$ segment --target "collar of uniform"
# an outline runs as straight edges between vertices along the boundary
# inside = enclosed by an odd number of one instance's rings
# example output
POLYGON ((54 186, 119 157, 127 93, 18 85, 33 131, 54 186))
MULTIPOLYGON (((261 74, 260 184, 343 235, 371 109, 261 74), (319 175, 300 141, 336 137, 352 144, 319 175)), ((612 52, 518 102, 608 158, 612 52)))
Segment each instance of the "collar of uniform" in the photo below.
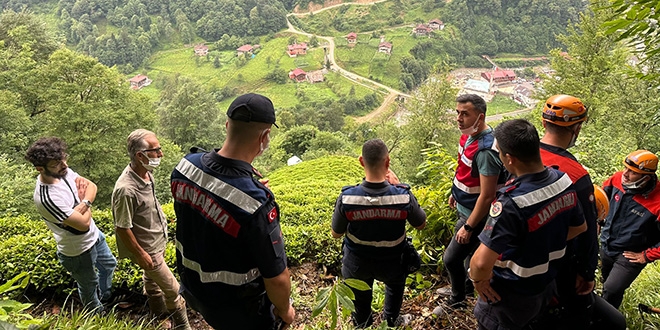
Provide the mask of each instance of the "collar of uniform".
POLYGON ((548 179, 551 174, 551 173, 548 167, 545 167, 543 171, 535 173, 525 174, 515 179, 513 183, 511 184, 519 184, 525 182, 542 182, 548 179))
POLYGON ((363 179, 361 186, 364 188, 375 190, 387 188, 390 184, 386 181, 378 182, 370 182, 365 180, 367 179, 363 179))
MULTIPOLYGON (((130 164, 126 167, 125 171, 127 171, 130 178, 134 180, 138 185, 139 188, 143 188, 147 186, 151 183, 146 181, 136 173, 132 168, 130 164)), ((148 171, 147 174, 153 182, 153 176, 148 171)))
POLYGON ((577 159, 567 150, 563 148, 540 142, 540 148, 555 154, 564 156, 577 161, 577 159))
POLYGON ((228 175, 240 176, 242 175, 251 176, 254 174, 252 165, 244 161, 223 157, 216 153, 220 149, 216 149, 212 152, 209 152, 202 156, 202 161, 203 165, 208 167, 217 172, 221 174, 228 175))

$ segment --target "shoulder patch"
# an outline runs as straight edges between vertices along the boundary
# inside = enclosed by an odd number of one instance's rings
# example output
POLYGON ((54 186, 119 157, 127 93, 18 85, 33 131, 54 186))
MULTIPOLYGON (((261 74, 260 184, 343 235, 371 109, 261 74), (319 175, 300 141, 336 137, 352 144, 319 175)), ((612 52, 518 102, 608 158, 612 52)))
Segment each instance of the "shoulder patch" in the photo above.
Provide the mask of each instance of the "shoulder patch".
POLYGON ((411 188, 409 184, 401 183, 397 183, 399 184, 395 184, 394 186, 408 190, 412 189, 411 188))
POLYGON ((345 186, 341 188, 342 192, 354 187, 355 187, 355 185, 353 186, 345 186))
POLYGON ((268 216, 269 223, 271 223, 276 219, 278 218, 277 208, 275 207, 273 207, 272 210, 269 211, 268 216))
POLYGON ((490 216, 494 218, 500 215, 502 211, 502 206, 501 202, 497 201, 496 200, 491 206, 489 213, 490 216))

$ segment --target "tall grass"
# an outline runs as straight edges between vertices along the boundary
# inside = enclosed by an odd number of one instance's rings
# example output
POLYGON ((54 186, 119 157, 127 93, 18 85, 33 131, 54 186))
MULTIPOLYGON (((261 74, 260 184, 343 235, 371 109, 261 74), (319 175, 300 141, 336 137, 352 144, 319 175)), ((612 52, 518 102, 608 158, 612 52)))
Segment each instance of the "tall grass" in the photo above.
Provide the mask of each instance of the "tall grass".
POLYGON ((653 307, 660 307, 660 290, 657 289, 660 282, 660 264, 652 263, 647 266, 637 278, 626 292, 624 298, 622 305, 620 309, 626 318, 627 322, 627 328, 633 330, 660 329, 660 315, 656 314, 646 314, 642 317, 638 309, 640 303, 653 307))
POLYGON ((44 318, 44 326, 40 329, 63 330, 130 330, 148 330, 165 329, 151 319, 141 318, 137 320, 132 320, 124 318, 117 314, 113 310, 107 313, 101 314, 91 314, 90 312, 76 311, 67 311, 63 310, 61 314, 57 315, 49 315, 44 318))

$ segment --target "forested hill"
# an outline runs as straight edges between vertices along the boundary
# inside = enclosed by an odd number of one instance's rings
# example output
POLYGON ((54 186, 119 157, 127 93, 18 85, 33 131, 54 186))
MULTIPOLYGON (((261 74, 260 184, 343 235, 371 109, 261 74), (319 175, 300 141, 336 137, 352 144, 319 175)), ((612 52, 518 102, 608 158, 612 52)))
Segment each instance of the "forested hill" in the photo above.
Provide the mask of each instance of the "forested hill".
MULTIPOLYGON (((109 66, 117 65, 120 72, 129 73, 142 66, 155 50, 169 48, 171 44, 212 43, 219 41, 216 45, 217 50, 232 50, 244 44, 259 44, 259 36, 271 35, 286 27, 286 14, 296 7, 307 8, 309 0, 226 0, 214 1, 192 0, 58 0, 0 0, 1 8, 20 11, 26 8, 35 12, 53 16, 57 22, 59 33, 70 47, 96 58, 102 63, 109 66)), ((585 8, 584 0, 457 0, 446 2, 442 1, 392 0, 393 6, 397 8, 380 28, 385 28, 403 23, 410 24, 412 19, 420 18, 409 14, 422 9, 428 16, 432 14, 457 27, 456 37, 441 44, 435 43, 419 47, 413 55, 419 58, 424 58, 423 50, 436 49, 448 54, 456 64, 476 64, 482 54, 492 55, 500 53, 541 54, 559 46, 554 36, 564 32, 568 21, 577 21, 577 14, 585 8)), ((332 21, 337 30, 355 29, 365 31, 360 25, 374 25, 363 20, 342 21, 341 15, 332 21)))
POLYGON ((587 2, 582 0, 452 0, 447 6, 451 15, 447 16, 444 20, 456 26, 463 34, 464 39, 473 47, 472 52, 476 54, 518 53, 525 54, 545 53, 550 50, 561 46, 556 39, 556 35, 564 32, 569 22, 577 22, 579 13, 585 9, 587 2))

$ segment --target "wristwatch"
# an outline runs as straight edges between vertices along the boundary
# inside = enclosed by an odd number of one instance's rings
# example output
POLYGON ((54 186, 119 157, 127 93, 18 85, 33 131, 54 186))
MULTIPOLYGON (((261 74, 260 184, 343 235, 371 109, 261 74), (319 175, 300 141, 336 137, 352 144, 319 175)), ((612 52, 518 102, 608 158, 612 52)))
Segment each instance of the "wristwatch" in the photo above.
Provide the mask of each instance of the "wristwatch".
POLYGON ((92 206, 92 202, 88 201, 90 200, 85 199, 84 198, 81 202, 85 204, 88 208, 91 208, 92 206))
POLYGON ((475 229, 473 227, 466 223, 466 225, 465 223, 463 227, 467 232, 471 232, 475 229))

